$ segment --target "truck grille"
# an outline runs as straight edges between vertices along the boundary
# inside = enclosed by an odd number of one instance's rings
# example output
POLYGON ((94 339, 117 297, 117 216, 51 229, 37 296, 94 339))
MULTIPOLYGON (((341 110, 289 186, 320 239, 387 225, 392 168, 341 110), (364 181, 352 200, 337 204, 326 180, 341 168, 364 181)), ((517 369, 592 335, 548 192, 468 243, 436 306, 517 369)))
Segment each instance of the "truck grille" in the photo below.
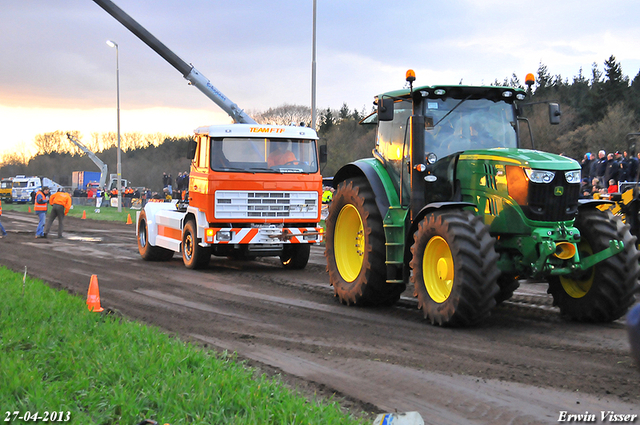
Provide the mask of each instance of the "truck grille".
POLYGON ((318 216, 318 193, 305 191, 285 192, 256 191, 252 192, 242 191, 226 191, 220 190, 215 192, 215 219, 244 219, 257 218, 274 219, 283 218, 315 220, 318 216))
POLYGON ((557 170, 554 180, 550 183, 539 183, 529 182, 528 191, 528 206, 523 207, 525 214, 529 219, 539 221, 568 221, 574 219, 577 213, 579 193, 579 184, 570 184, 567 182, 563 172, 557 170), (556 194, 562 189, 562 195, 556 194))

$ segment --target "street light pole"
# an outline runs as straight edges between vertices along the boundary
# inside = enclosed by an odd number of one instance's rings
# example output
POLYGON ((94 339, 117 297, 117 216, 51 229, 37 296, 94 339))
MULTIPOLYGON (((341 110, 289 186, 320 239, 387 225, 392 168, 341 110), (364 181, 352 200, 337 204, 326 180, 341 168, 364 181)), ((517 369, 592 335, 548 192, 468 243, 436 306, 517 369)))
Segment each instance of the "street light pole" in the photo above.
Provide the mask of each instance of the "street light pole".
POLYGON ((118 212, 122 212, 122 196, 121 173, 121 147, 120 124, 120 112, 119 79, 119 53, 118 44, 111 40, 107 40, 106 44, 116 49, 116 65, 117 87, 117 186, 118 212))
POLYGON ((311 107, 312 111, 311 128, 316 130, 316 69, 316 13, 317 5, 316 0, 313 0, 313 18, 312 41, 312 103, 311 107))

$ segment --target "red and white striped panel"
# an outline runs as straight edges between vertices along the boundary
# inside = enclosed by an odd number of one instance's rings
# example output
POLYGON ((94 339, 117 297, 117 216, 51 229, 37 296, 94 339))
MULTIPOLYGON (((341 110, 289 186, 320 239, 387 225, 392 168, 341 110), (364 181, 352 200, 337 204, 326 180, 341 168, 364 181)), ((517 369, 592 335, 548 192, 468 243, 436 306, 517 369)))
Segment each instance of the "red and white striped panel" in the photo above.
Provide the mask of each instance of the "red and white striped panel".
POLYGON ((310 243, 321 242, 323 238, 323 228, 309 228, 208 228, 205 232, 205 239, 207 243, 220 244, 270 244, 293 243, 310 243), (217 240, 216 236, 219 231, 228 232, 232 232, 232 239, 228 241, 221 241, 217 240), (315 234, 315 238, 310 240, 305 240, 303 236, 304 232, 315 234))

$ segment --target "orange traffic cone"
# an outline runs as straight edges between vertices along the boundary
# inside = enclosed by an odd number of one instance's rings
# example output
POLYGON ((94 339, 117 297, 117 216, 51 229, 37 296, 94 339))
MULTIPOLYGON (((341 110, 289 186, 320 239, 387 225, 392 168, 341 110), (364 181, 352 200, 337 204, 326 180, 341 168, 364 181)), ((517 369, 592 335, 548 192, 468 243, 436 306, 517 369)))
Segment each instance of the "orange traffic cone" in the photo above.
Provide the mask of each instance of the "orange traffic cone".
POLYGON ((131 216, 129 213, 127 219, 126 223, 127 225, 132 224, 132 221, 131 216))
POLYGON ((86 210, 83 210, 83 213, 81 219, 86 219, 86 210))
POLYGON ((29 205, 28 210, 28 212, 31 213, 32 211, 31 212, 31 208, 29 205))
POLYGON ((98 312, 102 312, 104 309, 101 307, 100 302, 99 290, 97 276, 92 274, 88 291, 87 303, 89 311, 98 312))

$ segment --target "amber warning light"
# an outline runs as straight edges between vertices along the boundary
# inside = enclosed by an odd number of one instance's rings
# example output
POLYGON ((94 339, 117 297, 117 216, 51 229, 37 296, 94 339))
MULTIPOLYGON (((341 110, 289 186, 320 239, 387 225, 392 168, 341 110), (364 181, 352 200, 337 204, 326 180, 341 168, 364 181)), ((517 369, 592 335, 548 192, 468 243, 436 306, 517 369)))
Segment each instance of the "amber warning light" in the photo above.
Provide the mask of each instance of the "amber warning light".
POLYGON ((525 78, 525 85, 526 83, 529 87, 535 83, 535 78, 533 74, 532 73, 528 73, 525 78))
POLYGON ((408 69, 406 73, 406 81, 411 82, 415 81, 416 77, 415 78, 415 73, 412 69, 408 69))

